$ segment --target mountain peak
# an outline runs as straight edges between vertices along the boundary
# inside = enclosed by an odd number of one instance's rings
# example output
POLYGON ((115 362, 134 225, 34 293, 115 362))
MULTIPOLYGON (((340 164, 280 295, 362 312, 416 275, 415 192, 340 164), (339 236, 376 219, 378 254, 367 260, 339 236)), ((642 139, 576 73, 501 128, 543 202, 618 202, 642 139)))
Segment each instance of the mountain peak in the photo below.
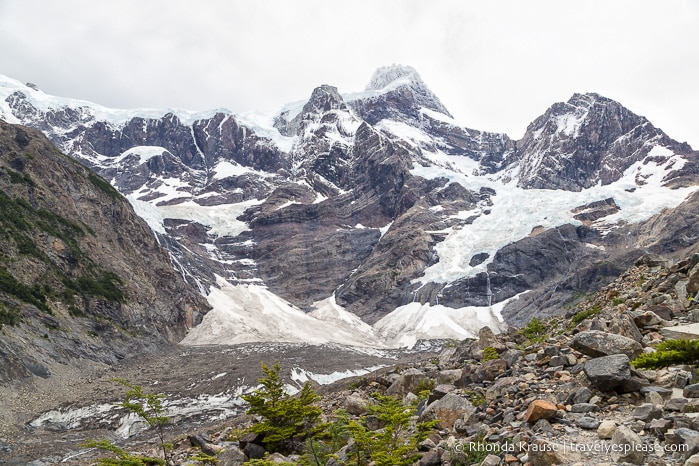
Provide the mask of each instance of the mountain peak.
POLYGON ((347 101, 369 124, 374 124, 384 118, 407 122, 415 127, 420 125, 422 109, 426 109, 438 112, 452 118, 452 116, 434 93, 429 89, 415 69, 409 66, 395 64, 378 68, 373 74, 364 92, 348 96, 347 101))
POLYGON ((302 113, 317 112, 327 112, 331 110, 345 109, 346 107, 342 97, 339 93, 336 87, 324 84, 314 89, 308 102, 304 105, 302 113))
POLYGON ((394 88, 404 84, 412 84, 421 87, 427 88, 419 74, 413 67, 405 65, 394 64, 387 66, 379 67, 373 74, 366 88, 367 92, 373 90, 378 91, 382 90, 389 86, 394 88))

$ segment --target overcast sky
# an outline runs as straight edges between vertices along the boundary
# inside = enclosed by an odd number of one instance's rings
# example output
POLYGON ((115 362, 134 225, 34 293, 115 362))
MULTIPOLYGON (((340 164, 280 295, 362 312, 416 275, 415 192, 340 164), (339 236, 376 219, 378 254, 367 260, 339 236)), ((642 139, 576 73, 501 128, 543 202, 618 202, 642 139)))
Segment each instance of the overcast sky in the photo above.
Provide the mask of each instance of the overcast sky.
POLYGON ((363 90, 376 67, 396 63, 413 66, 461 124, 476 129, 504 132, 517 139, 522 136, 528 124, 556 101, 565 101, 575 92, 596 92, 617 100, 638 114, 644 115, 673 138, 699 147, 699 26, 699 1, 556 1, 277 0, 271 1, 89 0, 0 0, 0 74, 37 85, 47 93, 92 101, 112 108, 163 107, 202 110, 224 107, 240 113, 253 110, 272 111, 286 103, 308 98, 313 88, 321 84, 336 85, 341 93, 363 90))

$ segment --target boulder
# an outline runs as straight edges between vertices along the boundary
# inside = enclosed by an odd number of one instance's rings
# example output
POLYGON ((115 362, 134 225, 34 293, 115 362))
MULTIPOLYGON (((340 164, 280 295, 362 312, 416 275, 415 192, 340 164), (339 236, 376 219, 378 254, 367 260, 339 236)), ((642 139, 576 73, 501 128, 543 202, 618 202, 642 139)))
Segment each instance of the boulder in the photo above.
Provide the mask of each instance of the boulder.
POLYGON ((477 368, 472 378, 475 383, 480 383, 484 381, 493 381, 498 376, 504 373, 507 369, 507 363, 502 359, 497 359, 489 360, 485 362, 477 368))
POLYGON ((353 394, 348 396, 345 400, 345 408, 347 412, 353 415, 361 415, 367 413, 367 405, 366 401, 356 394, 353 394))
POLYGON ((600 390, 605 392, 619 389, 625 386, 625 385, 631 377, 628 355, 620 354, 602 357, 589 360, 584 364, 583 369, 588 378, 593 385, 600 390))
POLYGON ((396 395, 403 396, 409 392, 414 392, 418 385, 422 382, 428 381, 429 377, 423 372, 418 369, 410 368, 400 374, 400 377, 387 389, 386 393, 390 395, 396 395))
POLYGON ((520 381, 520 379, 516 377, 504 377, 495 381, 491 386, 487 388, 485 395, 486 400, 490 402, 498 398, 503 396, 510 391, 517 391, 517 386, 520 381))
POLYGON ((587 430, 593 430, 598 429, 601 423, 598 419, 590 416, 584 416, 575 421, 575 424, 580 427, 587 430))
POLYGON ((581 332, 575 336, 570 346, 586 355, 593 357, 599 357, 619 354, 623 354, 632 359, 642 353, 643 349, 642 345, 635 340, 624 336, 604 332, 596 330, 590 330, 581 332))
POLYGON ((421 417, 423 419, 437 419, 442 428, 447 429, 451 429, 455 421, 466 414, 470 414, 476 411, 476 409, 469 400, 451 392, 447 394, 442 398, 428 405, 421 417))
POLYGON ((419 461, 418 466, 437 466, 441 465, 441 460, 440 456, 436 450, 430 450, 423 455, 419 461))
POLYGON ((618 426, 612 437, 612 449, 611 456, 613 460, 618 463, 644 464, 644 454, 642 450, 643 445, 639 436, 626 426, 618 426))
POLYGON ((633 412, 633 418, 641 421, 648 422, 654 419, 658 419, 662 418, 663 414, 663 410, 650 403, 646 403, 635 408, 633 412))
POLYGON ((561 445, 541 439, 537 439, 529 446, 528 450, 529 462, 534 466, 541 466, 564 465, 576 463, 578 455, 561 445))
POLYGON ((525 421, 532 424, 541 419, 551 419, 556 415, 558 408, 551 402, 543 400, 533 400, 528 407, 525 416, 525 421))
POLYGON ((218 461, 217 466, 242 466, 246 460, 245 453, 241 449, 234 445, 228 445, 223 452, 217 456, 218 461))
POLYGON ((617 426, 616 422, 612 420, 603 420, 597 428, 597 432, 598 438, 603 439, 612 439, 613 435, 616 430, 617 426))
POLYGON ((461 378, 462 374, 462 369, 451 369, 449 370, 444 370, 440 371, 436 379, 436 385, 443 384, 454 384, 461 378))

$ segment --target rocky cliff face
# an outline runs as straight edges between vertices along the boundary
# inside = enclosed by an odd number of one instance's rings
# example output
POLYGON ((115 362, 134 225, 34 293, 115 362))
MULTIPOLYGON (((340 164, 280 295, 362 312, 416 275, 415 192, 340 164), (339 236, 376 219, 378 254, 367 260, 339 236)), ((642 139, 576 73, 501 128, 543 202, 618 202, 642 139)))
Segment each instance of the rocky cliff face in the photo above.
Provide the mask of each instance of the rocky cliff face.
POLYGON ((114 111, 84 102, 63 101, 12 81, 2 87, 1 117, 41 129, 60 148, 99 173, 124 194, 170 252, 178 271, 207 295, 222 278, 234 287, 260 284, 303 311, 319 309, 318 302, 332 298, 336 304, 374 325, 392 313, 394 326, 382 335, 423 334, 420 326, 440 315, 453 320, 437 327, 433 336, 445 336, 455 327, 462 337, 474 333, 452 319, 468 320, 493 306, 512 322, 526 321, 532 314, 560 312, 560 304, 608 282, 648 249, 664 254, 686 247, 694 239, 693 227, 682 219, 694 217, 691 196, 697 185, 697 154, 615 101, 595 94, 575 94, 567 103, 557 103, 533 121, 521 141, 459 126, 413 68, 395 66, 378 69, 363 92, 343 95, 330 84, 315 88, 307 102, 289 106, 269 119, 220 111, 195 114, 183 111, 114 111), (396 310, 410 316, 411 323, 396 320, 396 310))
POLYGON ((0 381, 4 382, 32 375, 49 378, 54 368, 62 364, 75 365, 78 360, 112 364, 120 359, 178 342, 191 327, 199 323, 209 306, 174 270, 167 253, 142 219, 138 217, 125 199, 107 182, 59 151, 37 130, 0 122, 0 201, 2 205, 0 257, 0 381))
MULTIPOLYGON (((517 142, 517 149, 510 156, 513 161, 517 160, 515 169, 518 185, 527 188, 560 189, 579 191, 589 188, 598 183, 606 185, 620 179, 625 171, 635 163, 643 161, 656 146, 663 147, 674 153, 689 155, 692 151, 688 146, 673 141, 643 117, 634 114, 617 102, 593 93, 587 94, 575 94, 568 102, 555 104, 529 126, 523 138, 517 142)), ((667 175, 668 181, 678 175, 672 172, 667 175)), ((668 156, 659 152, 655 157, 668 156)))

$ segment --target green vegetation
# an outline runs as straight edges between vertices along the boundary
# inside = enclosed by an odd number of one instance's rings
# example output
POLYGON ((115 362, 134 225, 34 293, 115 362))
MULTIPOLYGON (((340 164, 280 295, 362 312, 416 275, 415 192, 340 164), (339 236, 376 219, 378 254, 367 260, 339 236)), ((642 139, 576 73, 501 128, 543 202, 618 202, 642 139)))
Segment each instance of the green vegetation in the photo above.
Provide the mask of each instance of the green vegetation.
POLYGON ((602 308, 601 304, 595 304, 588 309, 577 312, 572 318, 570 322, 574 325, 576 325, 588 318, 598 314, 601 312, 602 308))
POLYGON ((427 398, 434 388, 436 382, 432 379, 427 378, 419 381, 413 391, 414 394, 421 398, 427 398))
POLYGON ((485 362, 491 360, 498 359, 499 355, 497 351, 494 347, 490 346, 489 346, 485 348, 484 347, 482 361, 485 362))
POLYGON ((547 331, 547 327, 542 320, 534 316, 523 328, 519 330, 519 333, 524 336, 529 344, 540 343, 548 339, 549 335, 547 331))
POLYGON ((413 432, 410 428, 410 421, 416 410, 416 405, 406 407, 400 400, 393 397, 375 393, 371 396, 378 402, 367 406, 367 415, 363 416, 358 420, 353 420, 345 413, 340 413, 339 423, 352 441, 352 446, 348 454, 349 460, 347 464, 353 466, 365 466, 372 464, 379 466, 405 466, 414 464, 419 457, 417 451, 419 443, 425 439, 429 433, 436 425, 436 421, 431 421, 418 423, 413 432), (374 416, 384 427, 379 430, 372 430, 367 424, 367 416, 374 416))
POLYGON ((486 403, 487 401, 484 395, 474 390, 468 390, 464 393, 469 400, 473 406, 480 406, 486 403))
POLYGON ((91 171, 88 175, 88 180, 96 187, 111 198, 116 199, 122 198, 119 192, 105 180, 96 174, 91 171))
POLYGON ((33 305, 45 312, 51 313, 51 309, 48 307, 46 295, 42 293, 40 286, 36 285, 34 287, 30 287, 16 280, 4 266, 0 265, 0 292, 4 292, 22 301, 33 305))
POLYGON ((141 387, 130 383, 122 379, 115 379, 115 381, 123 385, 129 389, 125 396, 125 401, 119 405, 137 415, 151 428, 156 429, 163 458, 154 458, 131 454, 120 448, 108 440, 89 440, 82 445, 87 448, 96 448, 116 454, 116 458, 106 458, 98 460, 96 464, 105 465, 128 466, 142 466, 165 465, 170 463, 171 452, 173 448, 172 444, 165 443, 164 426, 169 423, 169 418, 164 415, 163 400, 167 397, 163 394, 155 394, 145 393, 141 387))
POLYGON ((279 374, 280 368, 279 363, 275 362, 272 368, 261 362, 264 376, 257 381, 263 386, 249 394, 241 397, 251 405, 246 413, 260 415, 264 420, 253 426, 249 431, 264 435, 263 444, 268 451, 290 452, 299 449, 307 438, 311 438, 318 434, 322 429, 319 425, 321 409, 313 404, 321 398, 313 390, 311 385, 308 381, 297 395, 292 396, 284 392, 284 384, 279 374))
POLYGON ((653 353, 642 354, 630 363, 634 366, 643 369, 656 369, 676 365, 686 364, 693 365, 699 364, 699 340, 666 340, 658 345, 653 353))
POLYGON ((16 307, 12 307, 8 308, 4 305, 0 304, 0 329, 4 325, 14 326, 18 324, 20 320, 20 315, 18 310, 16 307))
POLYGON ((26 174, 17 172, 7 167, 3 167, 6 173, 9 175, 10 181, 13 184, 25 184, 31 187, 35 187, 36 183, 26 174))
MULTIPOLYGON (((82 251, 78 242, 86 233, 95 234, 87 227, 78 225, 49 210, 34 207, 23 198, 11 198, 0 190, 0 210, 4 213, 0 218, 0 240, 5 248, 0 257, 0 290, 25 303, 33 305, 45 312, 51 313, 47 298, 53 298, 64 302, 69 308, 70 314, 77 317, 84 313, 77 307, 75 295, 94 297, 100 297, 113 302, 125 302, 125 295, 121 289, 122 281, 116 274, 100 270, 82 251), (22 283, 11 274, 6 265, 15 260, 12 250, 20 257, 33 258, 45 265, 46 269, 45 279, 59 285, 57 290, 48 285, 30 287, 22 283), (76 278, 69 277, 61 266, 38 246, 37 239, 41 233, 60 240, 67 249, 62 255, 63 259, 73 265, 82 264, 83 276, 76 278), (61 282, 65 288, 59 287, 61 282)), ((11 314, 3 311, 0 322, 12 325, 16 324, 19 315, 17 311, 11 314)))
POLYGON ((101 272, 97 278, 83 277, 78 278, 75 282, 79 291, 84 294, 90 296, 99 296, 114 302, 124 302, 125 296, 119 287, 123 282, 116 274, 109 272, 101 272))

